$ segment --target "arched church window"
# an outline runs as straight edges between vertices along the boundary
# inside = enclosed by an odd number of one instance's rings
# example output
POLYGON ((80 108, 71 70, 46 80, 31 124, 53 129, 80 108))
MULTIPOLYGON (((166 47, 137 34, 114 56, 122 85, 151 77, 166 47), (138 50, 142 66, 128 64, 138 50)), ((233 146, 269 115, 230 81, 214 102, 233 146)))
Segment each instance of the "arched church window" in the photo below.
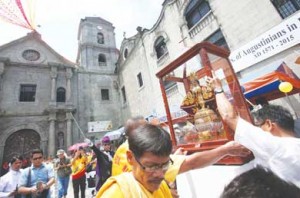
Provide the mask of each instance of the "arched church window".
POLYGON ((99 66, 106 66, 106 58, 104 54, 99 54, 98 58, 98 62, 99 66))
POLYGON ((63 87, 59 87, 57 90, 57 97, 56 101, 59 102, 65 102, 66 98, 66 96, 65 98, 66 93, 65 89, 63 87))
POLYGON ((191 0, 187 6, 187 7, 184 14, 186 19, 188 28, 190 29, 202 19, 206 14, 210 12, 211 9, 207 0, 191 0))
POLYGON ((165 40, 163 36, 159 36, 155 42, 154 47, 156 52, 157 58, 158 59, 168 51, 166 45, 165 40))
POLYGON ((100 44, 104 44, 104 37, 103 33, 99 32, 97 35, 97 42, 100 44))

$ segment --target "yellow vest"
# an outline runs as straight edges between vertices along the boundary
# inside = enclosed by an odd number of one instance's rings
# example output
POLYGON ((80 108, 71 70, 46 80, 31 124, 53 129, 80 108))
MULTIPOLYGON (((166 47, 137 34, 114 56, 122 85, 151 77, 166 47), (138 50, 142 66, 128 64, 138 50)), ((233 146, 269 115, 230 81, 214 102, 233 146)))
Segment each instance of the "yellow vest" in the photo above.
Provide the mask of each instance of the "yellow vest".
POLYGON ((161 185, 160 185, 159 189, 152 193, 150 192, 139 183, 134 177, 132 173, 124 173, 114 177, 110 177, 103 185, 98 192, 96 196, 96 198, 110 198, 114 197, 121 198, 172 198, 172 196, 169 188, 165 181, 162 181, 161 185))
POLYGON ((115 176, 120 174, 124 172, 130 172, 132 169, 131 165, 128 163, 127 159, 127 155, 126 153, 129 149, 128 140, 126 140, 123 144, 119 146, 115 153, 114 158, 113 156, 112 167, 112 176, 115 176))

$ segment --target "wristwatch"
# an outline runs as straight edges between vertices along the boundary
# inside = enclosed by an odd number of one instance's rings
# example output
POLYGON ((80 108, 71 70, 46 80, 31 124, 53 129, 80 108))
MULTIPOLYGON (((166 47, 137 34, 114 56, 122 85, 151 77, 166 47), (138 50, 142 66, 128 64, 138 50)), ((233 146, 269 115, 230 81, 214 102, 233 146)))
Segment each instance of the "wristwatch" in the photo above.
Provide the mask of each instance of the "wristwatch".
POLYGON ((224 92, 222 88, 215 88, 214 91, 215 94, 219 94, 224 92))

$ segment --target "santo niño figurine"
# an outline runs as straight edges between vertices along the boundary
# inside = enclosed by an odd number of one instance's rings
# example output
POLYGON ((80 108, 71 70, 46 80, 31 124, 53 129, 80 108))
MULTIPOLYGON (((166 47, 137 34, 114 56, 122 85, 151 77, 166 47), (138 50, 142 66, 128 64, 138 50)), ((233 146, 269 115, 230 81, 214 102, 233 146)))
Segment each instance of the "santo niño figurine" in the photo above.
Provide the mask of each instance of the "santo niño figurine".
POLYGON ((225 133, 222 124, 221 119, 214 110, 216 107, 214 95, 211 85, 207 83, 206 86, 201 86, 199 82, 195 73, 191 73, 188 79, 190 84, 190 88, 187 94, 182 103, 181 108, 194 117, 194 124, 197 134, 195 134, 195 131, 190 133, 186 133, 186 140, 193 143, 224 138, 225 133), (189 136, 194 137, 189 139, 189 136))

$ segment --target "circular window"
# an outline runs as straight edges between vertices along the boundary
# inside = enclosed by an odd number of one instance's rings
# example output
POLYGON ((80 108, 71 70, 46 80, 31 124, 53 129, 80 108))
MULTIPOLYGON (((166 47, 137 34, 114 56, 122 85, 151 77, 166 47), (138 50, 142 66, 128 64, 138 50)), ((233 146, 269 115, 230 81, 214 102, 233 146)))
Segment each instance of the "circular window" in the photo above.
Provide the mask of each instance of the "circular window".
POLYGON ((27 49, 29 50, 25 50, 22 54, 22 56, 25 60, 32 61, 37 61, 40 57, 40 53, 38 51, 30 49, 27 49))

